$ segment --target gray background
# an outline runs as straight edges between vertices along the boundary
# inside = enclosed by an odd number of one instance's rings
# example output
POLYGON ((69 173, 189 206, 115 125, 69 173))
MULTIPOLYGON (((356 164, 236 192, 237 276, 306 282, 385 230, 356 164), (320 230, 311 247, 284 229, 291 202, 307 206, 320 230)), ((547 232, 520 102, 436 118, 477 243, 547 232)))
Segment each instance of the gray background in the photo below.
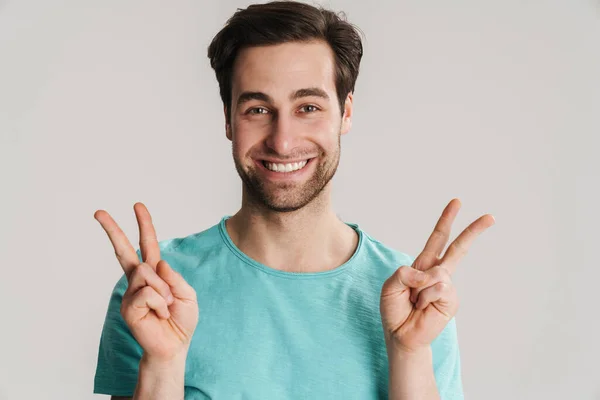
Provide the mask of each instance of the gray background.
MULTIPOLYGON (((455 196, 464 203, 454 226, 452 239, 480 214, 493 213, 497 224, 478 238, 454 275, 462 305, 457 316, 466 396, 471 399, 600 399, 598 269, 594 249, 599 240, 598 150, 600 127, 600 4, 596 1, 474 1, 339 1, 321 3, 342 11, 366 33, 365 54, 357 84, 353 129, 342 141, 342 160, 333 185, 336 210, 345 221, 355 222, 380 241, 416 257, 446 204, 455 196)), ((99 207, 110 212, 137 248, 137 227, 132 207, 136 201, 144 202, 152 213, 160 240, 200 232, 238 209, 241 190, 225 135, 217 83, 205 54, 209 41, 235 9, 250 3, 235 1, 0 1, 0 242, 1 258, 0 399, 81 399, 102 398, 91 394, 99 340, 110 292, 122 272, 107 237, 92 215, 99 207)))

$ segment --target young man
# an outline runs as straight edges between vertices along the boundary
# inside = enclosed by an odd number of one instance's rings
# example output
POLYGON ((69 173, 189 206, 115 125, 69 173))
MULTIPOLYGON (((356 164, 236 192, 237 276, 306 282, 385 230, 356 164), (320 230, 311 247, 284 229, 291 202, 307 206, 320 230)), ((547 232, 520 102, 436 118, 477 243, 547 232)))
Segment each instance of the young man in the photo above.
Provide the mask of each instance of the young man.
POLYGON ((456 198, 447 206, 423 252, 416 259, 387 247, 353 224, 339 221, 331 206, 331 182, 340 158, 340 137, 351 129, 354 86, 363 52, 360 37, 352 26, 332 12, 299 3, 279 1, 238 10, 212 41, 208 53, 219 83, 224 110, 226 136, 232 143, 234 163, 243 183, 241 210, 198 234, 158 242, 148 210, 140 202, 133 205, 140 229, 140 248, 137 253, 110 215, 100 209, 94 215, 109 236, 125 274, 114 287, 102 333, 94 392, 141 399, 405 399, 463 398, 455 321, 457 299, 450 275, 476 235, 494 222, 489 214, 475 221, 451 244, 443 258, 439 258, 449 238, 451 224, 461 204, 456 198))

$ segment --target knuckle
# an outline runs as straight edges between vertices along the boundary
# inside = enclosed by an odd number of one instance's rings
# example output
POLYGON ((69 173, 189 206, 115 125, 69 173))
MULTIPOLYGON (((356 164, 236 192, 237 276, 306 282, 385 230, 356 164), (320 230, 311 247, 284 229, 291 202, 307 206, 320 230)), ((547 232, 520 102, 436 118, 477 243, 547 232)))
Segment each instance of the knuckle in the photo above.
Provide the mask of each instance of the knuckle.
POLYGON ((141 263, 134 268, 131 273, 131 278, 135 277, 138 279, 142 279, 147 280, 153 273, 153 271, 149 264, 143 263, 141 263))
POLYGON ((141 276, 142 272, 142 265, 144 264, 138 264, 138 265, 131 269, 129 276, 130 280, 131 279, 141 276))
POLYGON ((143 237, 139 239, 140 244, 141 244, 147 245, 145 244, 153 245, 157 243, 159 243, 158 242, 157 238, 151 237, 143 237))
POLYGON ((447 288, 447 284, 443 282, 438 282, 435 286, 435 290, 439 293, 445 292, 447 288))
POLYGON ((435 238, 438 238, 443 239, 447 237, 448 236, 447 233, 438 228, 435 228, 431 236, 435 238))
POLYGON ((138 295, 140 298, 147 299, 153 296, 155 292, 153 288, 150 286, 146 286, 141 289, 140 290, 138 295))
POLYGON ((146 276, 151 273, 152 269, 147 263, 143 262, 136 267, 136 269, 142 276, 146 276))
POLYGON ((171 291, 170 286, 168 283, 163 280, 159 278, 158 285, 159 289, 164 292, 167 293, 171 291))
POLYGON ((433 276, 435 280, 445 282, 449 280, 449 274, 447 270, 443 267, 438 265, 439 266, 434 267, 433 271, 433 276))
POLYGON ((115 250, 115 255, 118 260, 122 260, 123 256, 123 252, 118 248, 116 249, 115 250))
POLYGON ((404 274, 404 273, 408 267, 404 265, 401 265, 395 272, 395 274, 399 276, 404 274))
POLYGON ((462 242, 461 239, 457 238, 451 245, 451 247, 455 248, 455 250, 457 250, 459 254, 465 255, 467 253, 467 249, 462 242))

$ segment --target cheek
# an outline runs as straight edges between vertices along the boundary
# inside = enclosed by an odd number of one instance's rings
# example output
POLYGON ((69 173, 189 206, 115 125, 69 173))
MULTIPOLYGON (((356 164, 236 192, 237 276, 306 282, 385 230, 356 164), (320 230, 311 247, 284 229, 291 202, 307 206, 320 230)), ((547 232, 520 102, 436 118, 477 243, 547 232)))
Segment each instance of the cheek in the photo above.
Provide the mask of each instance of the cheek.
MULTIPOLYGON (((302 139, 315 142, 328 151, 335 151, 339 145, 340 121, 332 121, 330 118, 324 117, 302 118, 297 118, 287 123, 287 133, 302 139)), ((242 120, 235 123, 233 133, 233 150, 238 156, 243 157, 253 147, 262 142, 267 138, 274 129, 270 120, 266 118, 263 120, 242 120)))
POLYGON ((242 156, 257 142, 258 138, 257 131, 251 127, 247 124, 236 124, 232 136, 232 145, 233 151, 237 154, 242 156))
POLYGON ((310 121, 310 128, 315 134, 315 136, 323 147, 330 151, 334 150, 338 147, 340 131, 340 124, 336 122, 329 120, 324 119, 320 120, 310 121))
POLYGON ((237 140, 242 140, 248 142, 259 140, 263 137, 267 135, 271 128, 269 120, 266 118, 252 120, 248 119, 241 119, 235 122, 234 127, 234 135, 237 140))
POLYGON ((310 136, 319 138, 324 141, 332 141, 335 137, 337 141, 337 136, 339 132, 339 124, 327 118, 306 118, 303 120, 299 121, 298 129, 299 128, 304 131, 310 136))

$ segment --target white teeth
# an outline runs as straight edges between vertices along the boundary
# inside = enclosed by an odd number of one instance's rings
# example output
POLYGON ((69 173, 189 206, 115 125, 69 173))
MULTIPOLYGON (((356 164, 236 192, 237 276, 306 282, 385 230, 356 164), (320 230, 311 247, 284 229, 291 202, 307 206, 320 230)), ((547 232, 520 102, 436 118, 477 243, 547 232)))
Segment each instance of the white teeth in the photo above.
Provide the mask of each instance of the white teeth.
POLYGON ((269 170, 277 172, 290 172, 298 170, 302 168, 307 164, 308 160, 307 160, 300 162, 283 164, 279 164, 267 162, 265 160, 264 164, 269 170))

